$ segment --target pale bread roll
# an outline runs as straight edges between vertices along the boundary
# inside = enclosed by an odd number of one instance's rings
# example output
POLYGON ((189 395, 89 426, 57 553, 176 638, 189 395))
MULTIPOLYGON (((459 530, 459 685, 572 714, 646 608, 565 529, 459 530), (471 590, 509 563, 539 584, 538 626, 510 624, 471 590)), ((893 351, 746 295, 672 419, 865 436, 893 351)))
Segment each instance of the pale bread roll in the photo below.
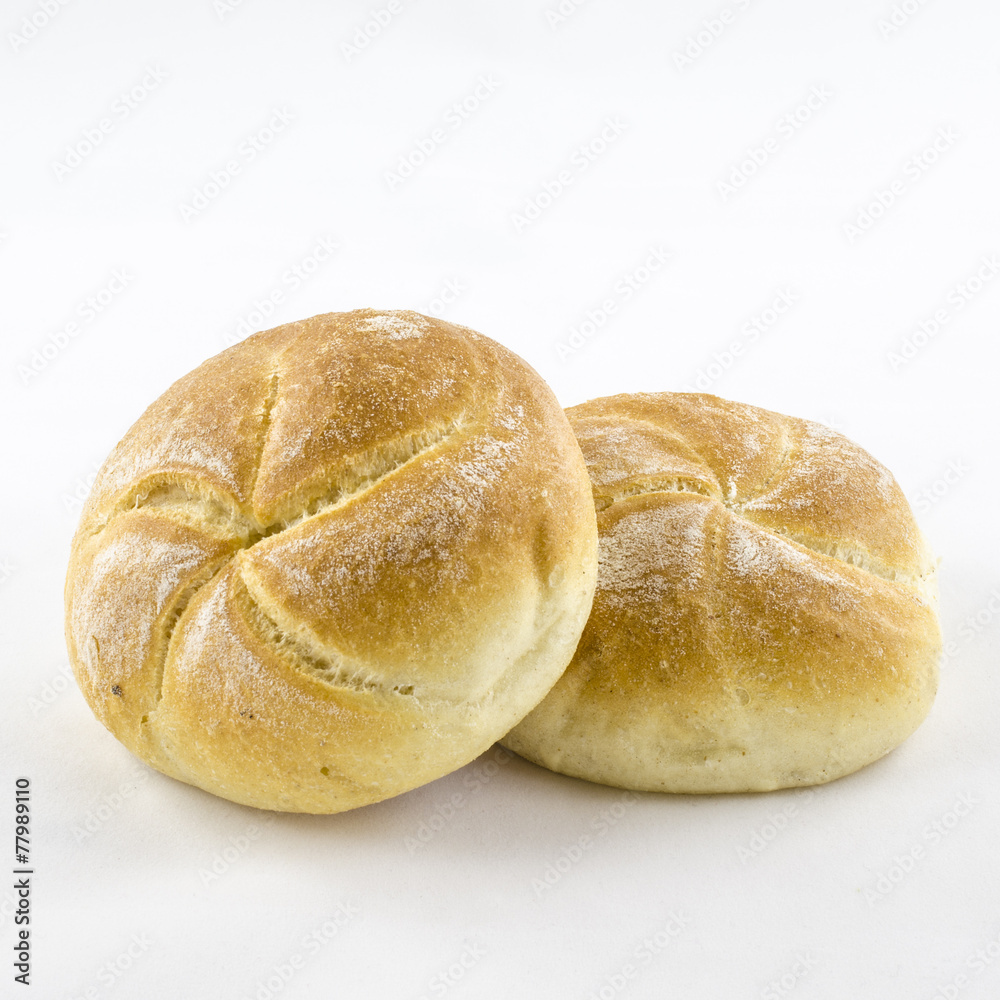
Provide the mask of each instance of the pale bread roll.
POLYGON ((941 639, 936 609, 935 565, 894 476, 860 447, 825 426, 706 395, 661 393, 611 396, 567 410, 588 464, 599 522, 599 575, 594 607, 574 660, 547 698, 502 741, 506 747, 555 771, 629 789, 694 793, 757 791, 827 782, 880 758, 909 736, 928 713, 936 690, 941 639))
POLYGON ((439 777, 477 757, 536 704, 566 668, 590 610, 596 575, 596 522, 585 465, 564 413, 543 380, 521 358, 476 332, 411 312, 361 311, 320 316, 259 333, 204 363, 165 392, 132 427, 101 468, 75 536, 66 586, 67 641, 78 683, 99 720, 131 750, 160 771, 236 802, 277 810, 330 813, 380 800, 439 777))

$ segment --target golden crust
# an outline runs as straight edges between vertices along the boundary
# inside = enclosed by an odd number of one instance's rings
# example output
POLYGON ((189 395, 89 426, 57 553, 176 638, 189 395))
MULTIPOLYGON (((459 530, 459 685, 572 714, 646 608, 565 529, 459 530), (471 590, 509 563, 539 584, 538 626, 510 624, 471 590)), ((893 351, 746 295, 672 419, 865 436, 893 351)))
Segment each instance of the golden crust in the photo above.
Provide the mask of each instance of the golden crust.
POLYGON ((703 394, 614 395, 568 410, 591 474, 600 535, 599 578, 593 609, 573 662, 547 698, 504 741, 506 746, 554 770, 621 787, 682 792, 749 791, 823 782, 847 774, 885 754, 909 735, 926 715, 935 694, 940 643, 934 581, 935 567, 903 494, 890 473, 857 445, 822 426, 703 394))
POLYGON ((154 402, 115 449, 99 474, 74 540, 66 588, 68 647, 80 685, 98 718, 134 752, 164 772, 239 802, 275 809, 331 813, 390 796, 449 772, 482 752, 542 698, 569 661, 589 611, 596 574, 596 525, 585 466, 565 416, 541 378, 520 359, 480 334, 414 313, 363 311, 319 316, 256 335, 201 365, 154 402))

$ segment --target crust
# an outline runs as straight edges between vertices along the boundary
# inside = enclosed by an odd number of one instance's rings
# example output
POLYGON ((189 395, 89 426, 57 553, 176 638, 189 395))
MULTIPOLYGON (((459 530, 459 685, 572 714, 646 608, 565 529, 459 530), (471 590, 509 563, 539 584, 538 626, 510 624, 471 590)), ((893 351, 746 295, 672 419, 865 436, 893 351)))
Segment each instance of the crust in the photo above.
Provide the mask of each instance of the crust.
POLYGON ((186 375, 148 409, 107 459, 84 510, 67 574, 67 640, 78 681, 99 719, 129 748, 164 772, 236 801, 274 809, 333 812, 390 796, 441 775, 473 759, 537 704, 568 663, 590 609, 596 573, 596 526, 585 466, 564 413, 537 374, 509 351, 472 331, 413 313, 360 312, 320 316, 253 336, 186 375))
POLYGON ((622 787, 683 792, 750 791, 823 782, 851 772, 888 752, 908 736, 928 713, 936 689, 940 639, 936 609, 935 566, 899 486, 888 471, 854 443, 822 426, 702 394, 648 394, 602 398, 567 411, 591 473, 600 534, 599 580, 594 607, 574 660, 546 700, 504 740, 506 746, 554 770, 622 787))

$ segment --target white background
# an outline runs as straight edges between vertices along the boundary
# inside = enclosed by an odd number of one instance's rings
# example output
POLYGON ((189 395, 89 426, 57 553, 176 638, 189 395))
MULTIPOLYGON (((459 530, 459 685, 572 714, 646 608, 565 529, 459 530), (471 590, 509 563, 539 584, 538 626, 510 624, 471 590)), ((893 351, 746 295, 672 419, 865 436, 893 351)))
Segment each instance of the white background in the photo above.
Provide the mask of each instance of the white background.
POLYGON ((566 2, 564 19, 546 16, 559 0, 395 0, 383 26, 369 19, 375 3, 72 0, 62 5, 5 0, 0 17, 0 92, 3 96, 0 211, 3 449, 0 872, 12 867, 13 779, 26 774, 33 784, 33 993, 13 984, 11 889, 0 887, 1 994, 54 998, 597 997, 995 998, 1000 990, 1000 895, 997 696, 997 373, 1000 140, 1000 11, 987 0, 792 2, 566 2), (567 405, 614 392, 692 387, 838 426, 896 472, 941 560, 942 619, 950 646, 932 716, 900 750, 860 773, 810 793, 715 797, 632 796, 493 757, 396 800, 335 817, 268 816, 173 782, 139 764, 96 723, 66 672, 61 592, 69 541, 92 473, 145 406, 174 381, 248 328, 363 306, 418 308, 474 327, 527 357, 567 405), (324 238, 338 249, 323 262, 308 259, 324 238), (765 311, 782 293, 792 303, 781 316, 765 311), (667 263, 638 270, 655 250, 667 263))

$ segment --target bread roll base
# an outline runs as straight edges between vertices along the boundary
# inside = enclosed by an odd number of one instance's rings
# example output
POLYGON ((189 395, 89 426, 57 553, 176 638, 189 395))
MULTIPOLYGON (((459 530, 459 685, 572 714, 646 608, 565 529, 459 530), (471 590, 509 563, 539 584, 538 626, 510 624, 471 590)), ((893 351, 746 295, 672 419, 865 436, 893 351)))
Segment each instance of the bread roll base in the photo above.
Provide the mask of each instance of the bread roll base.
POLYGON ((821 783, 846 775, 883 756, 909 736, 926 716, 935 696, 941 640, 936 611, 935 566, 901 491, 888 471, 855 444, 828 428, 704 394, 629 394, 591 401, 567 411, 591 471, 599 528, 599 577, 593 610, 572 663, 546 699, 503 739, 504 746, 554 771, 628 789, 693 793, 760 791, 821 783))

